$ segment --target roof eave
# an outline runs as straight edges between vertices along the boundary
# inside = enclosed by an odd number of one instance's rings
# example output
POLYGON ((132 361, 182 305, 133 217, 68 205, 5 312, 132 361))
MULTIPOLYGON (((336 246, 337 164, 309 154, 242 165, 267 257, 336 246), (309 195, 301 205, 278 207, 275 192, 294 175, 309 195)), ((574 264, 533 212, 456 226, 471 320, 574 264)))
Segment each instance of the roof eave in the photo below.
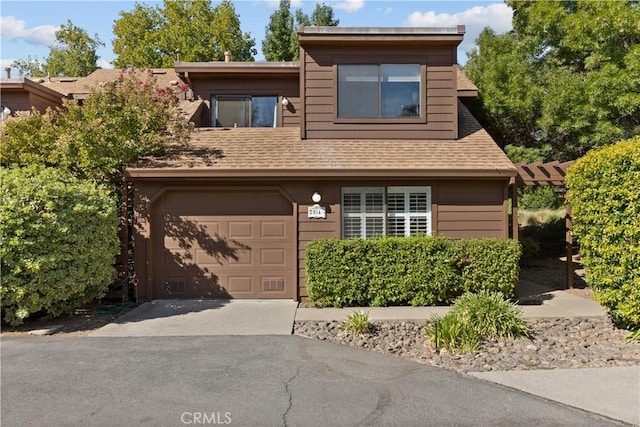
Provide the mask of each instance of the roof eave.
POLYGON ((232 178, 245 179, 252 178, 256 179, 267 178, 312 179, 324 178, 329 179, 352 178, 452 178, 467 179, 490 178, 510 178, 518 175, 515 167, 476 169, 338 169, 229 169, 203 168, 151 168, 127 168, 125 172, 126 176, 134 180, 196 179, 227 179, 232 178))

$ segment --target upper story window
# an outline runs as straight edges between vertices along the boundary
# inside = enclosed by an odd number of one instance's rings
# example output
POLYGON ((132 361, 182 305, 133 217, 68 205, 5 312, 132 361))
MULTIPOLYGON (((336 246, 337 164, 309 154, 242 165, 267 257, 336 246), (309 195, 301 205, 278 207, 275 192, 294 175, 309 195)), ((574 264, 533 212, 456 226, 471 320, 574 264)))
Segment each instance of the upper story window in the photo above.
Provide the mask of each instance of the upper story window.
POLYGON ((211 100, 212 123, 214 127, 276 127, 277 121, 277 96, 225 96, 213 96, 211 100))
POLYGON ((338 118, 392 118, 419 117, 421 113, 421 64, 339 64, 337 69, 338 77, 338 118))

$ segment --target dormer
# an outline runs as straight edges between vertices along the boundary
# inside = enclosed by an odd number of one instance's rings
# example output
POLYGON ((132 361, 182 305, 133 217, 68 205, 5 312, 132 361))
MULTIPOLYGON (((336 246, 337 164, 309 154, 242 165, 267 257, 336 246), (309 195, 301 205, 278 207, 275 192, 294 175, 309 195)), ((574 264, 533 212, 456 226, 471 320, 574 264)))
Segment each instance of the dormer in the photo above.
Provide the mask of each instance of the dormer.
POLYGON ((300 54, 301 138, 306 139, 454 139, 458 138, 457 78, 458 72, 456 52, 465 32, 464 26, 449 28, 362 28, 340 27, 301 27, 298 32, 300 54))

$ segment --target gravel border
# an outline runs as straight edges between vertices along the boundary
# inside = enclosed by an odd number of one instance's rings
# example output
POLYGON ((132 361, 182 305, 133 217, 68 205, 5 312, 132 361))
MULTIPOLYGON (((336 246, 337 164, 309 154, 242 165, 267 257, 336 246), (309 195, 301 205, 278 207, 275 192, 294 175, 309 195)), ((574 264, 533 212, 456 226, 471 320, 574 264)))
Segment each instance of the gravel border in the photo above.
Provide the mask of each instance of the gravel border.
POLYGON ((539 319, 528 319, 530 337, 525 339, 509 339, 482 342, 477 352, 470 354, 457 354, 433 348, 422 330, 426 322, 402 321, 373 321, 371 334, 348 334, 341 331, 342 321, 295 321, 294 334, 314 339, 330 341, 391 355, 395 355, 412 360, 461 372, 471 372, 600 367, 640 366, 640 341, 628 342, 623 338, 627 331, 616 328, 608 317, 594 317, 539 319))

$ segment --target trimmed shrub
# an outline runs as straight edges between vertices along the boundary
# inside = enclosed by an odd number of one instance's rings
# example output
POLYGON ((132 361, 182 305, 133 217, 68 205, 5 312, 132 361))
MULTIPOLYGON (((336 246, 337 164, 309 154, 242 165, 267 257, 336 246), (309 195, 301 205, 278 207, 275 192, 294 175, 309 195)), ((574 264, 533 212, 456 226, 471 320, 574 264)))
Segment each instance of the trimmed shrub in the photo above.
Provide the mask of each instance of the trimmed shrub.
POLYGON ((118 222, 116 203, 106 190, 93 183, 80 181, 55 169, 33 166, 26 168, 0 168, 2 183, 0 198, 0 238, 2 242, 0 249, 1 274, 0 297, 5 320, 12 325, 20 324, 29 315, 43 310, 56 317, 103 295, 115 276, 113 265, 114 257, 119 251, 117 232, 118 222))
POLYGON ((520 245, 515 241, 506 241, 499 239, 463 239, 455 242, 456 251, 460 262, 460 270, 462 281, 462 288, 464 292, 478 292, 482 290, 498 291, 507 296, 512 296, 519 274, 519 262, 521 254, 520 245))
POLYGON ((449 312, 443 317, 433 316, 425 328, 425 333, 436 347, 443 347, 450 351, 472 352, 476 350, 481 340, 495 340, 503 338, 519 338, 528 336, 528 331, 526 323, 519 308, 513 303, 505 299, 502 293, 483 290, 477 293, 466 293, 457 299, 449 312))
POLYGON ((579 239, 581 259, 587 271, 586 279, 595 296, 609 311, 615 321, 632 328, 640 328, 640 136, 597 150, 593 150, 579 160, 567 172, 566 183, 569 191, 568 197, 573 209, 573 233, 579 239))
POLYGON ((499 291, 508 296, 512 295, 517 280, 520 249, 517 242, 494 239, 476 239, 455 241, 441 237, 415 236, 411 237, 384 237, 368 240, 340 240, 336 239, 318 240, 309 243, 306 252, 306 279, 310 304, 318 306, 382 306, 408 304, 416 306, 449 303, 466 290, 476 291, 486 289, 499 291))

